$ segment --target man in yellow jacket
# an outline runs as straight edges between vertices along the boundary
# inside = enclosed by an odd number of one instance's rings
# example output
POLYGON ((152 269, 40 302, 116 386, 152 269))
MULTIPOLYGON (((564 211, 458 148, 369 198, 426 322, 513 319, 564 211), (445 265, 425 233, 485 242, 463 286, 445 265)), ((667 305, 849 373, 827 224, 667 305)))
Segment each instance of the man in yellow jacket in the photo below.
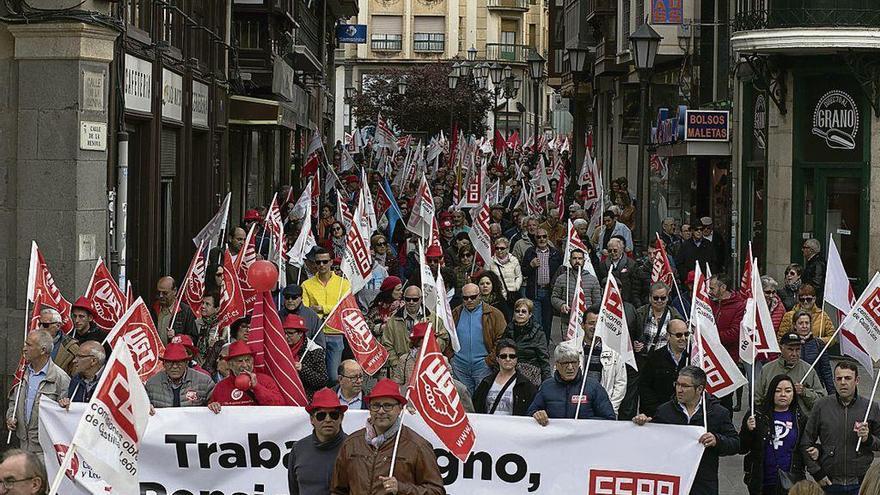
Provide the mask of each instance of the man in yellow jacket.
MULTIPOLYGON (((302 304, 313 309, 322 320, 332 311, 339 301, 351 288, 349 281, 335 274, 332 270, 332 258, 330 253, 321 247, 315 250, 314 258, 317 268, 317 273, 302 284, 302 304)), ((325 337, 325 351, 328 379, 334 385, 338 379, 338 368, 341 361, 344 345, 343 334, 336 330, 324 325, 322 329, 325 337)))

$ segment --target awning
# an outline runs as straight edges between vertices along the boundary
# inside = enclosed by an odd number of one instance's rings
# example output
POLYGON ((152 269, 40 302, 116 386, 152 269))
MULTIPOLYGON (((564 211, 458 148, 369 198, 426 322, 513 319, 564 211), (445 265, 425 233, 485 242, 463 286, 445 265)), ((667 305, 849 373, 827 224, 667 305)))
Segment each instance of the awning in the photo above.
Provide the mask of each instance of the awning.
POLYGON ((708 142, 686 141, 668 145, 661 145, 657 146, 656 155, 663 157, 703 156, 731 156, 730 142, 708 142))
POLYGON ((296 128, 296 113, 291 103, 238 95, 231 95, 229 105, 229 125, 274 125, 292 129, 296 128))

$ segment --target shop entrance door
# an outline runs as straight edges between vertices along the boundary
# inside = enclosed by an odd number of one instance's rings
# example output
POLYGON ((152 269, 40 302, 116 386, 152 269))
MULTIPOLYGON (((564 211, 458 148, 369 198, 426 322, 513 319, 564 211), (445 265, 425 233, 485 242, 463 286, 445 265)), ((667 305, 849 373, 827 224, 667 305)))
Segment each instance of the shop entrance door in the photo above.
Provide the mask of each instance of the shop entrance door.
POLYGON ((829 235, 833 239, 841 256, 842 262, 857 295, 868 281, 863 278, 867 272, 867 201, 868 193, 859 169, 817 169, 815 176, 815 212, 813 229, 822 246, 823 256, 827 256, 829 235))

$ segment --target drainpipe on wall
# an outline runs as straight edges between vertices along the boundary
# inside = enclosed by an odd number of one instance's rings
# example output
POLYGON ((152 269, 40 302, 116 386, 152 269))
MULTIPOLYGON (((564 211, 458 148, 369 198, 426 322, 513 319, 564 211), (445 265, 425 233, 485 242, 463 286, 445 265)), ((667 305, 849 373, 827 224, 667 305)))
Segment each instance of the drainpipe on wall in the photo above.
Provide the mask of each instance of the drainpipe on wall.
POLYGON ((117 192, 115 214, 116 212, 116 248, 118 259, 118 284, 120 289, 125 293, 127 280, 126 271, 126 247, 127 225, 127 201, 128 169, 128 142, 129 136, 127 132, 122 131, 117 134, 118 144, 117 175, 117 192))

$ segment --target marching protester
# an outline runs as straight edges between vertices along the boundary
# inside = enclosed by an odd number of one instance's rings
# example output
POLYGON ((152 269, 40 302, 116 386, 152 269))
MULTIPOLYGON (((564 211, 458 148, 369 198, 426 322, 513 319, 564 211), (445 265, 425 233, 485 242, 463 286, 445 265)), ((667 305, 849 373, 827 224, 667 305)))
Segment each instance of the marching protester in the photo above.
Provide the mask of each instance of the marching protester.
POLYGON ((499 370, 488 376, 478 385, 473 398, 473 405, 475 412, 485 414, 526 416, 536 392, 536 387, 528 378, 521 376, 517 368, 518 360, 516 343, 508 339, 501 339, 496 345, 496 354, 499 366, 499 370))
POLYGON ((226 360, 229 366, 230 374, 216 385, 211 393, 208 406, 212 412, 217 413, 221 412, 221 406, 274 405, 283 405, 284 401, 274 380, 267 375, 254 372, 254 357, 249 345, 243 342, 235 342, 229 345, 226 360))
POLYGON ((870 402, 858 394, 859 375, 858 364, 848 359, 837 362, 834 371, 836 395, 821 398, 816 402, 810 415, 800 441, 807 470, 813 478, 825 489, 826 493, 858 494, 861 483, 874 459, 874 451, 880 451, 880 410, 875 402, 870 402))
POLYGON ((187 366, 191 358, 184 345, 177 343, 168 343, 161 358, 163 369, 146 382, 145 386, 151 405, 155 408, 205 406, 212 394, 215 384, 209 375, 195 370, 187 366))
POLYGON ((4 451, 0 457, 0 484, 8 495, 47 495, 49 488, 49 483, 46 469, 40 455, 27 451, 15 448, 4 451))
POLYGON ((519 260, 510 253, 510 241, 506 238, 502 237, 494 241, 494 255, 491 261, 487 265, 488 269, 500 277, 508 302, 514 300, 518 297, 523 281, 523 276, 519 260))
POLYGON ((365 315, 368 322, 372 325, 371 329, 373 333, 377 338, 381 338, 385 325, 389 319, 394 314, 404 306, 403 293, 403 283, 397 276, 391 275, 383 280, 382 284, 379 292, 370 305, 365 315))
POLYGON ((613 275, 618 283, 624 301, 636 307, 640 307, 643 303, 644 283, 642 274, 634 260, 626 255, 624 249, 624 241, 617 237, 612 237, 607 244, 607 257, 597 270, 603 285, 607 282, 608 276, 613 275))
POLYGON ((313 429, 310 435, 297 441, 290 453, 287 463, 289 491, 290 495, 324 495, 329 492, 333 469, 338 454, 347 435, 342 428, 342 422, 348 406, 341 404, 336 394, 331 389, 323 388, 314 393, 311 401, 305 408, 313 429))
POLYGON ((326 366, 322 366, 325 361, 324 350, 307 337, 308 328, 303 318, 295 314, 288 314, 283 321, 282 325, 286 341, 289 346, 294 365, 299 375, 306 392, 307 397, 311 397, 314 392, 325 387, 327 381, 326 366))
POLYGON ((690 357, 688 349, 691 333, 690 329, 685 321, 679 318, 674 318, 667 321, 666 330, 668 340, 666 346, 650 352, 639 367, 640 379, 639 383, 640 411, 648 416, 653 416, 660 404, 666 402, 675 392, 675 381, 680 371, 689 363, 690 357))
POLYGON ((551 302, 555 310, 566 319, 571 311, 571 298, 575 295, 576 284, 580 283, 585 297, 586 307, 601 302, 602 290, 599 280, 584 267, 586 254, 580 249, 574 247, 570 254, 571 269, 560 270, 552 287, 551 302))
MULTIPOLYGON (((312 309, 322 319, 326 317, 339 301, 351 287, 350 282, 334 273, 330 267, 333 259, 328 251, 318 247, 314 253, 314 259, 317 266, 317 273, 302 284, 302 304, 312 309)), ((339 332, 325 325, 323 329, 325 341, 325 345, 327 374, 331 383, 335 384, 337 380, 337 369, 341 361, 344 346, 343 337, 339 332)))
POLYGON ((819 339, 829 339, 834 332, 836 328, 827 313, 817 304, 817 295, 815 286, 806 283, 801 285, 798 290, 797 303, 793 306, 791 310, 785 313, 776 332, 780 335, 793 330, 795 322, 794 316, 801 311, 806 312, 810 317, 813 336, 819 339))
POLYGON ((363 371, 360 365, 355 360, 349 359, 341 363, 338 371, 339 377, 339 382, 334 390, 340 403, 347 407, 354 410, 361 409, 367 409, 367 404, 363 397, 370 392, 363 387, 368 376, 363 371))
POLYGON ((538 228, 535 233, 535 245, 526 249, 521 259, 523 274, 527 280, 525 295, 533 300, 535 317, 540 322, 549 344, 551 338, 551 331, 553 316, 553 310, 551 300, 553 276, 562 264, 563 258, 559 251, 549 243, 548 235, 545 229, 538 228))
POLYGON ((595 330, 600 311, 600 304, 595 304, 587 308, 582 318, 583 340, 583 360, 590 360, 584 364, 588 378, 593 378, 599 382, 607 394, 614 410, 616 415, 627 391, 627 382, 628 378, 626 367, 619 353, 611 348, 603 348, 602 338, 598 337, 594 340, 595 330))
POLYGON ((463 286, 462 291, 463 304, 453 309, 452 318, 456 325, 456 332, 462 349, 455 352, 451 361, 454 377, 465 384, 472 396, 477 386, 490 372, 490 367, 496 364, 494 349, 497 342, 502 336, 506 327, 506 321, 500 311, 481 301, 479 287, 471 282, 463 286))
POLYGON ((415 285, 410 285, 403 291, 403 306, 394 313, 387 321, 381 335, 381 342, 389 354, 386 366, 389 370, 394 369, 400 360, 411 352, 410 338, 414 326, 419 322, 428 321, 434 328, 434 332, 441 350, 445 350, 449 344, 449 335, 442 322, 423 304, 421 289, 415 285))
POLYGON ((521 298, 515 302, 513 317, 503 335, 503 339, 513 341, 517 347, 518 372, 537 386, 550 377, 552 372, 546 337, 538 322, 533 315, 533 304, 531 300, 526 298, 521 298))
POLYGON ((744 463, 745 482, 751 495, 768 495, 787 494, 791 484, 805 477, 803 454, 798 442, 804 430, 807 417, 798 409, 797 393, 792 379, 786 375, 776 375, 771 380, 761 408, 746 413, 740 432, 740 453, 745 454, 744 463))
MULTIPOLYGON (((196 318, 191 308, 186 304, 179 305, 179 310, 176 315, 172 314, 178 295, 178 287, 173 277, 165 276, 158 280, 156 288, 158 297, 151 309, 155 320, 159 337, 163 344, 167 344, 170 338, 177 334, 188 334, 192 339, 197 340, 199 335, 196 318), (173 321, 173 329, 171 326, 173 321)), ((93 337, 88 340, 98 340, 93 337)))
POLYGON ((56 402, 66 396, 70 381, 69 376, 51 360, 51 352, 53 345, 53 338, 46 330, 35 330, 28 333, 23 346, 23 356, 25 364, 24 374, 10 393, 6 415, 6 425, 8 430, 14 432, 22 449, 39 455, 43 453, 38 434, 40 398, 44 396, 56 402))
POLYGON ((445 491, 433 447, 417 433, 401 423, 401 414, 408 401, 399 393, 398 384, 388 379, 379 381, 366 399, 369 405, 369 417, 364 428, 350 434, 344 441, 337 456, 330 485, 330 493, 334 495, 349 495, 381 493, 396 494, 443 495, 445 491), (395 443, 397 456, 393 469, 391 464, 395 443))
POLYGON ((544 381, 539 388, 527 412, 531 416, 542 426, 549 424, 549 420, 555 418, 596 419, 616 419, 615 411, 605 390, 596 379, 588 376, 582 392, 583 372, 580 367, 582 352, 570 343, 564 342, 557 345, 554 351, 555 371, 553 377, 544 381))
MULTIPOLYGON (((104 343, 107 334, 99 329, 94 322, 94 309, 90 301, 81 296, 73 305, 71 311, 71 318, 73 321, 74 330, 72 337, 76 342, 80 343, 91 340, 104 343)), ((109 345, 105 345, 105 349, 109 351, 109 345)))
POLYGON ((809 414, 818 400, 826 396, 826 390, 815 372, 809 372, 810 364, 801 359, 803 342, 800 335, 792 331, 782 336, 779 342, 781 352, 778 358, 764 365, 755 385, 755 407, 761 407, 763 398, 768 392, 772 378, 778 375, 785 375, 791 377, 794 383, 799 409, 805 414, 809 414))
POLYGON ((811 324, 812 318, 810 313, 804 310, 797 311, 792 319, 794 323, 793 328, 794 332, 800 336, 802 341, 801 352, 801 359, 806 362, 814 364, 815 371, 829 395, 834 393, 833 376, 831 370, 830 361, 827 353, 820 354, 824 346, 824 342, 813 336, 811 329, 811 324))
MULTIPOLYGON (((40 311, 39 320, 39 326, 48 332, 53 338, 53 346, 51 354, 52 361, 69 375, 72 374, 75 358, 79 350, 79 346, 76 340, 61 331, 62 318, 59 312, 52 308, 45 308, 40 311)), ((83 312, 78 311, 72 315, 79 322, 82 318, 83 312)))
POLYGON ((713 396, 705 394, 706 384, 706 374, 701 368, 694 366, 685 366, 679 373, 675 385, 675 394, 673 399, 660 405, 652 417, 642 414, 635 416, 632 421, 638 425, 644 425, 650 422, 662 424, 697 425, 705 428, 707 432, 700 436, 699 442, 706 447, 689 495, 711 495, 719 493, 719 481, 718 472, 720 456, 728 456, 738 454, 740 447, 740 441, 736 430, 731 421, 730 413, 713 396))
POLYGON ((103 347, 95 341, 85 341, 79 347, 73 361, 73 373, 65 397, 58 401, 62 407, 68 407, 71 402, 88 402, 91 398, 101 377, 106 360, 106 356, 103 347))
MULTIPOLYGON (((321 319, 313 309, 303 304, 303 289, 297 284, 291 284, 286 286, 282 292, 283 300, 282 306, 279 310, 279 317, 283 320, 289 314, 294 314, 302 318, 305 322, 308 328, 307 336, 319 346, 325 348, 325 340, 324 333, 321 328, 321 319)), ((248 319, 248 327, 251 325, 248 319)))

